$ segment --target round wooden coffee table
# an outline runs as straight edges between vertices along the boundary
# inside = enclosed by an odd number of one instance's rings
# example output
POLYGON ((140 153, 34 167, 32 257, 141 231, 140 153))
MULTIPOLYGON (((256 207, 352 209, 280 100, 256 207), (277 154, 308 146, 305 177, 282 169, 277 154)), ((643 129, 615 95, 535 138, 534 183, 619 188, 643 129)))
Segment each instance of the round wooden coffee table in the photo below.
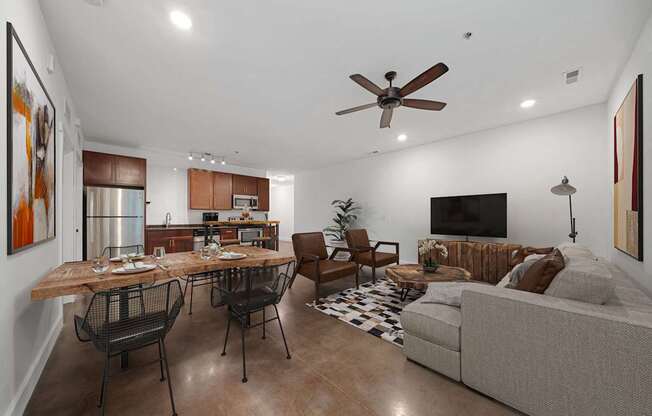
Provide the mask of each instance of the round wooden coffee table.
POLYGON ((406 264, 387 267, 384 274, 393 281, 401 290, 401 301, 404 301, 410 289, 417 289, 422 290, 426 289, 429 283, 436 282, 466 281, 471 280, 471 274, 463 268, 440 265, 436 272, 423 272, 423 265, 413 264, 406 264))

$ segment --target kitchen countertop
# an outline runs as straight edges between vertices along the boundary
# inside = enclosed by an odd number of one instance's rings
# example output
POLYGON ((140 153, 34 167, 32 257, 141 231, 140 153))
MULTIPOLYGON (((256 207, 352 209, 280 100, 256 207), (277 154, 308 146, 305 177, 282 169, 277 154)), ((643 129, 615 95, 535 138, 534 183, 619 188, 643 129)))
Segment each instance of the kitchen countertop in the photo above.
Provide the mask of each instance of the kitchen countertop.
POLYGON ((203 229, 206 225, 210 225, 219 227, 240 226, 247 225, 251 226, 256 225, 260 226, 269 225, 277 225, 281 222, 279 221, 251 220, 243 221, 239 220, 235 221, 216 221, 208 222, 205 224, 171 224, 168 228, 164 225, 147 225, 145 230, 175 230, 198 229, 203 229))
POLYGON ((210 221, 206 222, 206 225, 220 226, 239 225, 278 225, 281 221, 271 220, 238 220, 236 221, 210 221))

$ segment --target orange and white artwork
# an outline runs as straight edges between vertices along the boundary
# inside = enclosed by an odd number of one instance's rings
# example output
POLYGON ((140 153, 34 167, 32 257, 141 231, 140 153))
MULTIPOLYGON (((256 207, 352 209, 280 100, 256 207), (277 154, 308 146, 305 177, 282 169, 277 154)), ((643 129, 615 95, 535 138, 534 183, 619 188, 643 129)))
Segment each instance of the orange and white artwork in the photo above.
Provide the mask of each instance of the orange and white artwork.
POLYGON ((631 88, 614 118, 614 174, 613 197, 613 231, 614 247, 642 261, 642 253, 643 236, 642 223, 643 218, 642 209, 642 111, 642 75, 640 75, 631 88))
POLYGON ((11 24, 8 24, 8 48, 10 89, 8 90, 11 116, 8 122, 8 222, 8 250, 10 254, 30 247, 36 244, 53 239, 55 235, 55 108, 11 24))

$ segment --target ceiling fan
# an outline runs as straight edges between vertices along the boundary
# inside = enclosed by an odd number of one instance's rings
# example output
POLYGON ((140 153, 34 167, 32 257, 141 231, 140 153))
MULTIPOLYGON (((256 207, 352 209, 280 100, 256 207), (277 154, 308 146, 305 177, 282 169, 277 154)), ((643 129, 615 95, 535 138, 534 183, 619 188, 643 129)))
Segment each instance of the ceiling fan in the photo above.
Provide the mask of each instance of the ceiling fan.
POLYGON ((360 74, 354 74, 350 76, 352 80, 373 94, 377 96, 377 102, 359 106, 336 112, 335 115, 342 115, 371 108, 377 106, 383 109, 380 121, 380 128, 390 127, 390 123, 392 118, 394 108, 401 106, 432 111, 441 111, 446 105, 446 103, 437 101, 418 99, 410 99, 405 97, 414 92, 422 88, 446 73, 450 69, 443 63, 438 63, 413 79, 401 88, 393 86, 392 83, 396 76, 396 71, 391 71, 386 73, 385 78, 389 83, 389 87, 384 89, 381 88, 365 77, 360 74))

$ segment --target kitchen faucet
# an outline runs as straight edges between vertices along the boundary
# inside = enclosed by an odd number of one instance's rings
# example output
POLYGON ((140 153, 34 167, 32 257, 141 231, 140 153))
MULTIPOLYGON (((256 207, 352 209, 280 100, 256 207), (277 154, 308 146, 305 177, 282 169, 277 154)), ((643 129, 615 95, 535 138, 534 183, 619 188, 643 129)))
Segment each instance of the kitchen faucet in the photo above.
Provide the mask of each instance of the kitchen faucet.
POLYGON ((170 226, 171 220, 171 213, 169 212, 167 212, 165 216, 165 226, 166 228, 170 226))

